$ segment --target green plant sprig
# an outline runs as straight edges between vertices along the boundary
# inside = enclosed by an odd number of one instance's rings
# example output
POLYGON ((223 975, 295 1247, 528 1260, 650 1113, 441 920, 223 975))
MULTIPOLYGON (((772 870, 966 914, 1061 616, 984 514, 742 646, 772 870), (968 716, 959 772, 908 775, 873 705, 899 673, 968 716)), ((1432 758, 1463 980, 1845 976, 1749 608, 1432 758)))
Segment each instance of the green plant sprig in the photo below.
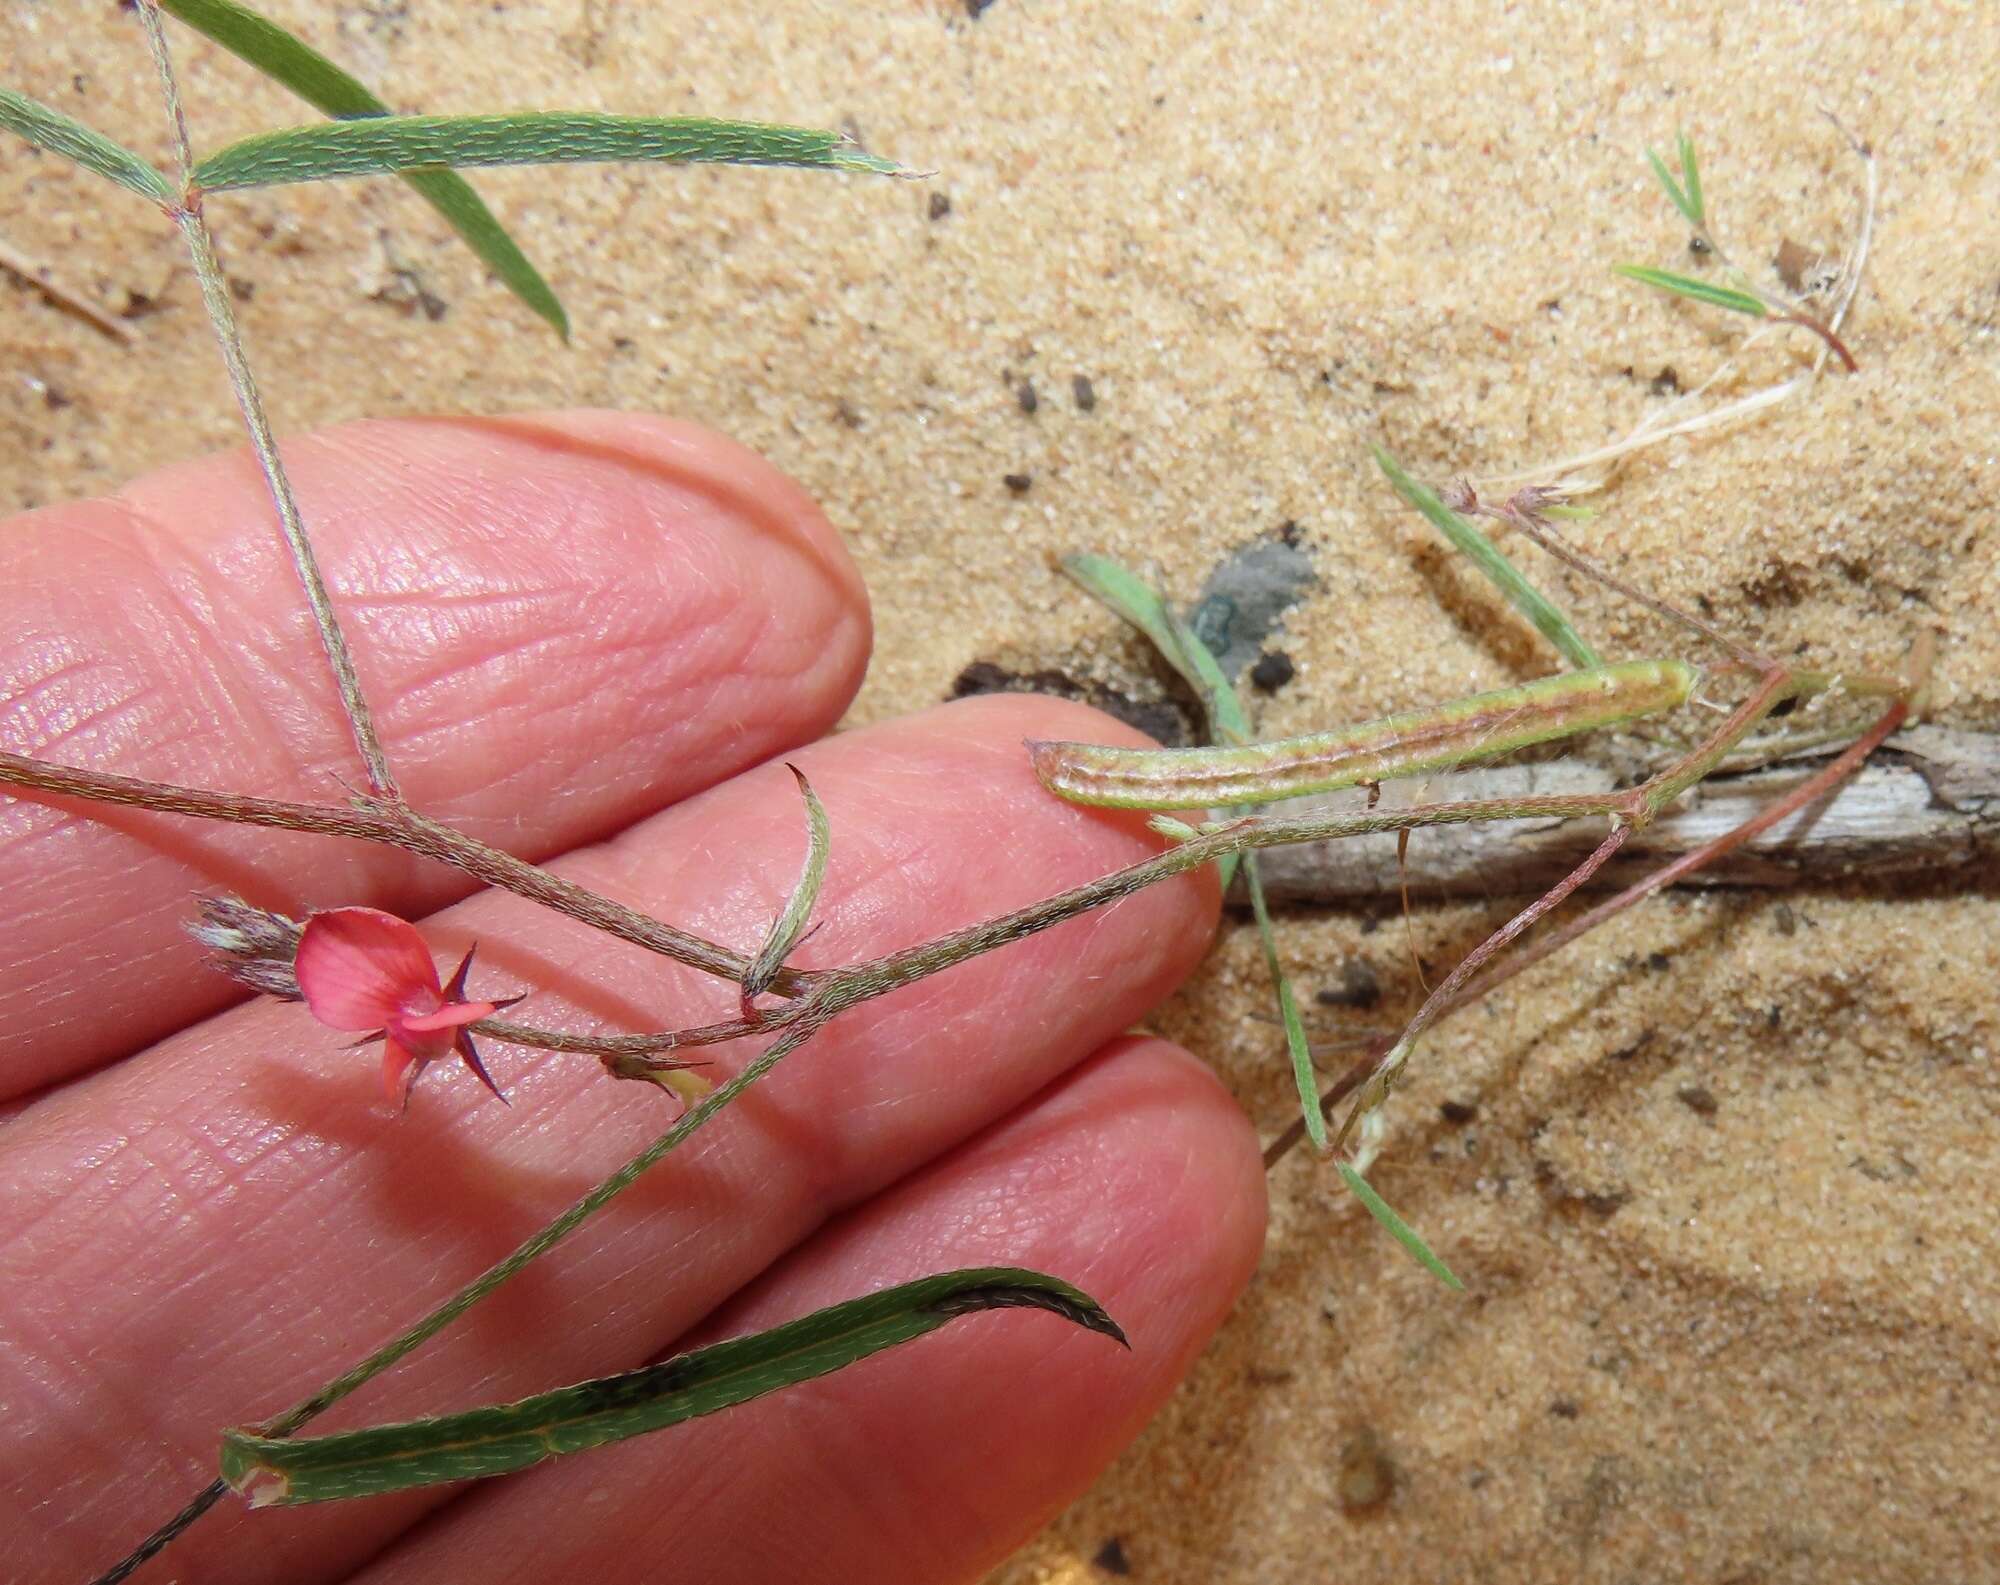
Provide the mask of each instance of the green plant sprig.
POLYGON ((1646 159, 1670 201, 1694 229, 1695 242, 1725 267, 1736 284, 1727 286, 1655 267, 1624 263, 1613 266, 1616 273, 1670 294, 1751 317, 1799 325, 1814 332, 1841 361, 1847 372, 1857 372, 1855 359, 1834 328, 1800 304, 1763 290, 1729 259, 1710 226, 1694 145, 1683 131, 1676 137, 1680 176, 1678 181, 1656 150, 1647 149, 1646 159))
MULTIPOLYGON (((0 783, 197 817, 361 837, 436 858, 721 977, 786 999, 725 1025, 559 1046, 597 1052, 632 1076, 677 1065, 646 1054, 746 1035, 772 1035, 768 1048, 567 1212, 393 1340, 253 1436, 238 1436, 236 1473, 251 1485, 269 1450, 339 1399, 411 1353, 577 1228, 714 1118, 844 1010, 1204 864, 1245 855, 1265 846, 1456 821, 1596 814, 1614 819, 1613 838, 1652 817, 1664 801, 1699 778, 1774 705, 1819 686, 1810 676, 1780 669, 1703 745, 1639 787, 1608 794, 1434 805, 1338 816, 1240 816, 1183 831, 1168 851, 1015 912, 856 965, 810 973, 782 968, 817 898, 828 832, 808 787, 809 855, 795 895, 755 960, 666 926, 449 831, 403 803, 377 737, 255 390, 202 213, 204 190, 372 173, 425 174, 443 166, 626 159, 778 164, 902 175, 901 169, 820 132, 739 122, 552 114, 474 117, 390 116, 369 107, 362 119, 259 135, 195 160, 160 19, 162 10, 197 14, 213 36, 249 41, 246 57, 318 103, 350 103, 368 91, 310 52, 287 51, 253 12, 215 0, 139 0, 174 131, 178 184, 114 141, 16 93, 0 97, 0 126, 156 202, 180 227, 328 656, 372 791, 351 805, 297 804, 77 770, 0 753, 0 783)), ((1213 657, 1155 596, 1170 661, 1179 656, 1224 741, 1249 742, 1248 722, 1213 657)), ((601 1381, 539 1398, 537 1435, 565 1413, 591 1420, 598 1440, 609 1439, 619 1389, 601 1381)), ((1505 931, 1467 962, 1450 998, 1421 1014, 1402 1038, 1401 1051, 1473 987, 1499 983, 1521 960, 1490 961, 1505 931)), ((1011 1274, 988 1292, 1064 1292, 1073 1321, 1116 1332, 1089 1299, 1040 1274, 1011 1274)), ((225 1489, 217 1481, 104 1579, 121 1579, 193 1522, 225 1489)), ((1508 595, 1579 665, 1596 658, 1550 606, 1539 615, 1518 576, 1508 595)), ((1450 1280, 1447 1269, 1371 1189, 1348 1185, 1410 1251, 1450 1280)), ((1267 909, 1259 909, 1262 937, 1277 979, 1296 1070, 1304 1035, 1279 964, 1267 909)), ((1305 1122, 1325 1116, 1308 1057, 1299 1082, 1305 1122)), ((644 1413, 679 1414, 661 1380, 649 1378, 644 1413)), ((1391 1059, 1372 1074, 1363 1101, 1380 1100, 1400 1063, 1391 1059)), ((1701 207, 1689 149, 1679 191, 1701 207)), ((1481 538, 1461 521, 1470 538, 1445 530, 1464 549, 1481 538)), ((826 1328, 829 1311, 790 1325, 826 1328)), ((1540 901, 1543 912, 1565 893, 1560 886, 1540 901)))

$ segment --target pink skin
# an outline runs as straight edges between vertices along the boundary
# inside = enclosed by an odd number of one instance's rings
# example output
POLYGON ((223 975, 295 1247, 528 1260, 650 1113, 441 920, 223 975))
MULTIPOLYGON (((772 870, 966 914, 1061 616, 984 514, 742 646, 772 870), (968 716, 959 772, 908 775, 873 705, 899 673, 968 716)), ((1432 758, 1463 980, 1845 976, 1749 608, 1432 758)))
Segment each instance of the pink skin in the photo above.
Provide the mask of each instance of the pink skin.
MULTIPOLYGON (((1217 917, 1212 879, 1190 876, 851 1011, 570 1243, 324 1421, 328 1428, 524 1395, 955 1264, 1023 1262, 1082 1284, 1127 1328, 1131 1354, 1037 1314, 978 1316, 821 1383, 688 1427, 479 1487, 253 1515, 232 1499, 154 1569, 160 1579, 325 1581, 483 1576, 637 1585, 677 1559, 690 1579, 970 1580, 1089 1483, 1166 1398, 1250 1276, 1263 1234, 1263 1180, 1250 1128, 1204 1067, 1162 1042, 1124 1036, 1201 958, 1217 917)), ((0 1520, 21 1578, 83 1580, 213 1472, 216 1429, 284 1408, 486 1266, 660 1130, 676 1104, 650 1087, 605 1081, 591 1060, 499 1048, 511 1112, 451 1067, 403 1117, 388 1117, 303 1007, 230 1001, 180 944, 189 893, 253 878, 253 900, 295 910, 361 901, 411 917, 464 890, 451 875, 333 844, 119 815, 108 827, 52 802, 0 806, 0 863, 17 904, 0 922, 0 1072, 21 1100, 0 1133, 0 1520)), ((724 441, 636 416, 574 415, 496 424, 370 424, 297 440, 338 599, 361 587, 355 643, 407 786, 449 817, 678 924, 753 949, 796 879, 805 832, 787 755, 809 775, 834 824, 821 930, 800 956, 814 968, 908 944, 1158 850, 1138 819, 1064 806, 1033 782, 1023 737, 1134 739, 1115 723, 1057 700, 980 699, 816 742, 857 686, 869 623, 858 583, 819 514, 765 465, 724 441), (384 579, 413 532, 438 581, 384 579)), ((0 742, 87 764, 334 798, 354 772, 291 594, 263 561, 267 516, 234 456, 184 468, 65 518, 95 605, 73 602, 39 543, 51 516, 0 526, 0 563, 44 566, 26 582, 0 576, 0 742), (111 599, 115 571, 171 579, 179 617, 129 624, 111 599), (94 731, 90 690, 109 677, 124 689, 119 732, 94 731), (231 647, 194 635, 193 614, 226 608, 231 647), (240 753, 217 735, 228 713, 249 719, 240 753)), ((535 1021, 568 1028, 650 1028, 729 1015, 736 992, 506 896, 479 894, 419 924, 439 953, 485 941, 497 981, 535 990, 535 1021)), ((750 1053, 718 1048, 710 1077, 734 1072, 750 1053)))
POLYGON ((408 922, 375 908, 350 907, 314 914, 305 925, 296 954, 295 971, 306 1006, 318 1021, 340 1031, 372 1031, 384 1037, 383 1082, 389 1100, 406 1099, 409 1087, 428 1063, 457 1050, 469 1067, 497 1097, 502 1093, 483 1065, 466 1027, 494 1013, 503 1003, 467 1000, 463 994, 473 954, 468 948, 447 994, 420 933, 408 922))

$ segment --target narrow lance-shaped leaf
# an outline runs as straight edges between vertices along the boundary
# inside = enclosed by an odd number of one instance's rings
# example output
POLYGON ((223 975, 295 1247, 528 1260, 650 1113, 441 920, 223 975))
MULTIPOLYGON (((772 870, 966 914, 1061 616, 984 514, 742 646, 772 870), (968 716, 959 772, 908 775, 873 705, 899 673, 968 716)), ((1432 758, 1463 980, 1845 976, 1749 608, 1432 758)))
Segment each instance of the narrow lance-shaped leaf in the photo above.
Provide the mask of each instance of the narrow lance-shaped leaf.
POLYGON ((1689 199, 1657 152, 1649 148, 1645 154, 1653 172, 1675 206, 1691 224, 1700 225, 1700 215, 1694 210, 1689 199))
POLYGON ((1341 1160, 1337 1166, 1345 1184, 1369 1212, 1418 1262, 1454 1291, 1464 1291, 1463 1283, 1456 1277, 1416 1231, 1394 1210, 1350 1163, 1341 1160))
POLYGON ((1766 305, 1751 293, 1653 267, 1621 263, 1613 267, 1616 273, 1656 288, 1714 306, 1756 317, 1764 317, 1767 313, 1766 305))
POLYGON ((1280 1013, 1307 1134, 1314 1148, 1323 1153, 1327 1150, 1328 1138, 1316 1071, 1293 989, 1280 961, 1274 931, 1255 855, 1245 854, 1244 875, 1268 968, 1278 996, 1280 1013))
POLYGON ((980 1268, 935 1275, 825 1309, 765 1332, 696 1350, 658 1364, 520 1400, 468 1412, 314 1438, 275 1439, 236 1429, 224 1434, 221 1457, 222 1478, 255 1506, 304 1503, 364 1496, 514 1471, 548 1458, 590 1449, 701 1417, 828 1373, 940 1328, 957 1317, 1004 1308, 1039 1308, 1122 1344, 1124 1334, 1094 1300, 1055 1277, 1013 1268, 980 1268))
POLYGON ((1698 228, 1703 225, 1703 218, 1698 205, 1675 178, 1665 163, 1656 152, 1649 148, 1646 157, 1656 177, 1677 209, 1690 224, 1698 228))
MULTIPOLYGON (((1160 596, 1129 570, 1107 557, 1086 553, 1065 558, 1060 565, 1067 576, 1146 636, 1167 663, 1193 689, 1206 711, 1213 736, 1234 732, 1240 742, 1250 735, 1239 701, 1215 661, 1186 624, 1178 619, 1160 596)), ((1229 854, 1217 863, 1220 882, 1225 890, 1233 883, 1242 855, 1229 854)))
POLYGON ((288 129, 249 137, 201 161, 195 174, 200 186, 215 191, 397 172, 424 166, 464 167, 638 161, 688 162, 778 166, 900 174, 903 167, 854 147, 837 133, 804 128, 701 118, 633 117, 584 112, 534 112, 460 116, 389 116, 288 129))
POLYGON ((1691 139, 1684 131, 1678 134, 1678 148, 1682 169, 1684 189, 1698 226, 1705 223, 1705 205, 1694 147, 1691 139))
POLYGON ((1376 447, 1373 455, 1395 489, 1437 527, 1576 668, 1598 668, 1602 663, 1597 654, 1556 607, 1529 582, 1477 527, 1448 508, 1431 490, 1411 479, 1386 450, 1376 447))
POLYGON ((137 154, 61 112, 17 92, 0 87, 0 127, 13 132, 38 147, 61 156, 161 205, 174 202, 174 189, 165 175, 137 154))
MULTIPOLYGON (((391 115, 392 108, 348 72, 272 21, 233 0, 161 0, 162 8, 238 56, 328 115, 339 117, 391 115)), ((437 210, 501 281, 567 340, 569 332, 567 315, 555 293, 465 179, 445 168, 403 171, 402 179, 437 210)))
POLYGON ((740 986, 746 1003, 769 988, 805 929, 823 882, 830 843, 829 823, 824 809, 804 774, 796 766, 788 765, 798 784, 806 806, 808 823, 808 852, 802 872, 788 902, 744 976, 740 986))

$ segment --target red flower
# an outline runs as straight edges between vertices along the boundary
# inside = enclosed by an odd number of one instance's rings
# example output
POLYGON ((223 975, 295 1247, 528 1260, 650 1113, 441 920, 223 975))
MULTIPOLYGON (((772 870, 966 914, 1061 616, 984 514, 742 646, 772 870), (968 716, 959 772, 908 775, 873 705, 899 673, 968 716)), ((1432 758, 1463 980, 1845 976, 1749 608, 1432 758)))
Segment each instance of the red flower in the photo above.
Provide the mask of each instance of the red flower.
POLYGON ((441 987, 436 966, 416 927, 395 916, 372 908, 348 907, 312 915, 304 927, 294 959, 299 990, 314 1018, 333 1028, 385 1039, 383 1077, 389 1099, 405 1098, 424 1065, 455 1050, 483 1083, 505 1102, 505 1098, 484 1066, 466 1027, 519 1000, 468 1001, 463 994, 473 954, 469 949, 448 986, 441 987))

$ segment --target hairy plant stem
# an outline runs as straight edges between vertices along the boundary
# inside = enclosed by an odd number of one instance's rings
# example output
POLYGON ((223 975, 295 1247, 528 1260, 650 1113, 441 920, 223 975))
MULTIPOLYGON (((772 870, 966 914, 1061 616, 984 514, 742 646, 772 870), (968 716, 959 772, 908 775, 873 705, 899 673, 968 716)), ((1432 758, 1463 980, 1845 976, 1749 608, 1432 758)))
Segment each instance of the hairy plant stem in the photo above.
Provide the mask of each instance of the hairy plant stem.
MULTIPOLYGON (((783 970, 771 988, 787 1002, 721 1023, 658 1033, 599 1036, 546 1031, 503 1019, 482 1022, 479 1033, 543 1049, 632 1059, 774 1031, 819 1020, 1235 852, 1441 824, 1524 818, 1614 817, 1641 826, 1701 778, 1777 704, 1833 680, 1779 669, 1771 672, 1710 738, 1648 781, 1621 792, 1424 804, 1358 813, 1247 817, 1217 824, 1157 855, 1014 911, 862 963, 817 971, 783 970)), ((0 784, 157 811, 372 841, 428 857, 690 967, 739 983, 749 967, 744 955, 646 916, 406 808, 362 799, 346 808, 228 794, 61 766, 0 751, 0 784)))
POLYGON ((1896 699, 1861 737, 1809 778, 1746 821, 1703 846, 1681 856, 1557 928, 1463 987, 1453 1008, 1481 1000, 1504 981, 1558 951, 1622 911, 1729 854, 1824 797, 1859 770, 1869 756, 1896 732, 1913 711, 1910 700, 1896 699))
POLYGON ((202 193, 193 180, 193 158, 185 112, 156 0, 139 0, 139 8, 172 126, 181 196, 171 215, 181 230, 249 437, 277 511, 284 538, 332 671, 342 709, 375 797, 395 802, 400 796, 347 643, 331 601, 246 356, 227 285, 202 214, 202 193))
MULTIPOLYGON (((738 982, 749 965, 745 955, 666 924, 420 814, 404 804, 362 799, 347 807, 296 802, 220 792, 72 768, 0 751, 0 785, 179 815, 367 841, 396 848, 443 863, 489 885, 515 893, 631 943, 717 977, 738 982)), ((784 970, 772 986, 779 994, 794 995, 806 987, 806 977, 784 970)))
POLYGON ((1469 954, 1433 989, 1388 1050, 1381 1055, 1331 1145, 1333 1151, 1341 1150, 1359 1119, 1385 1099, 1420 1037, 1441 1018, 1463 988, 1492 958, 1575 892, 1629 840, 1635 828, 1630 821, 1619 819, 1594 851, 1552 887, 1505 923, 1469 954))
POLYGON ((1440 1017, 1487 962, 1577 890, 1622 847, 1636 829, 1648 823, 1684 791, 1699 781, 1784 699, 1797 696, 1801 680, 1780 665, 1767 667, 1756 688, 1709 738, 1675 764, 1633 789, 1623 807, 1611 810, 1615 826, 1595 850, 1549 890, 1516 915, 1466 957, 1428 997, 1390 1047, 1380 1057, 1333 1141, 1334 1150, 1342 1147, 1361 1118, 1383 1102, 1406 1065, 1418 1039, 1440 1017))
MULTIPOLYGON (((1731 853, 1839 788, 1917 709, 1910 699, 1898 698, 1867 731, 1819 771, 1748 820, 1701 847, 1683 855, 1583 913, 1557 927, 1460 985, 1435 1013, 1433 1024, 1480 1002, 1500 986, 1636 904, 1731 853)), ((1322 1115, 1329 1116, 1336 1105, 1364 1084, 1402 1036, 1398 1035, 1370 1041, 1368 1052, 1322 1093, 1322 1115)), ((1264 1151, 1264 1165, 1269 1172, 1307 1136, 1301 1118, 1287 1127, 1264 1151)))

